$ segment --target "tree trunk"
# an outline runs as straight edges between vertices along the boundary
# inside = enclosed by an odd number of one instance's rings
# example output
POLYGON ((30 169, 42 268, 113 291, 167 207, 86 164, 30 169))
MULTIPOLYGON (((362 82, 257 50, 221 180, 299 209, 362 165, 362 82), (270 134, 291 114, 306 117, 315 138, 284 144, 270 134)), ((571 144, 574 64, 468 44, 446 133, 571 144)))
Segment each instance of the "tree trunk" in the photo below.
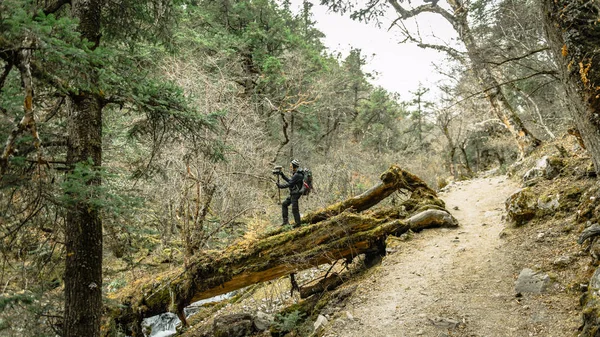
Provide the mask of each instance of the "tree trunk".
POLYGON ((466 146, 467 145, 463 144, 462 145, 460 148, 464 160, 464 164, 466 172, 469 178, 474 176, 474 173, 471 167, 466 150, 466 146))
POLYGON ((450 148, 448 154, 449 167, 450 173, 453 177, 455 180, 459 180, 460 176, 456 169, 455 158, 456 148, 454 145, 450 145, 450 148))
MULTIPOLYGON (((375 205, 397 190, 405 190, 411 192, 416 196, 422 197, 427 196, 427 200, 434 200, 441 207, 445 207, 443 201, 437 198, 435 191, 431 190, 420 178, 394 165, 380 176, 382 182, 359 195, 319 210, 306 214, 302 219, 301 223, 306 223, 313 224, 322 221, 339 214, 349 209, 360 212, 369 208, 375 205)), ((416 207, 416 205, 411 205, 409 211, 416 207)))
MULTIPOLYGON (((102 107, 98 98, 94 93, 83 92, 78 95, 69 97, 68 108, 68 141, 67 160, 71 169, 78 165, 86 170, 82 177, 78 174, 69 174, 67 178, 72 180, 75 185, 84 184, 83 191, 71 191, 70 201, 65 230, 66 244, 64 337, 89 337, 100 336, 100 328, 102 313, 102 225, 97 208, 91 204, 87 196, 95 194, 94 190, 101 182, 96 170, 101 166, 102 144, 102 107)), ((99 41, 100 27, 100 2, 96 0, 72 0, 72 15, 79 19, 79 31, 82 37, 97 45, 99 41)), ((95 84, 97 76, 94 72, 85 74, 95 84)))
POLYGON ((598 89, 600 84, 600 61, 598 57, 599 52, 597 47, 600 42, 600 31, 597 24, 600 8, 596 1, 568 0, 540 0, 548 42, 550 46, 561 73, 567 96, 571 103, 569 109, 586 148, 590 153, 597 173, 600 174, 600 98, 598 89))
POLYGON ((493 112, 502 122, 513 136, 517 144, 519 152, 521 158, 527 155, 542 143, 541 141, 531 134, 529 130, 526 128, 502 91, 501 87, 481 54, 469 25, 467 16, 468 12, 464 7, 465 5, 462 1, 456 0, 449 0, 448 2, 454 11, 455 15, 454 25, 467 50, 472 66, 474 72, 492 107, 493 112))
MULTIPOLYGON (((249 285, 274 279, 309 268, 341 259, 349 259, 361 254, 371 253, 375 250, 385 254, 384 240, 389 234, 397 235, 410 230, 417 231, 427 228, 439 226, 457 226, 456 220, 440 206, 443 202, 430 193, 425 186, 416 189, 400 208, 386 208, 364 214, 357 214, 350 210, 336 215, 318 223, 264 238, 253 242, 244 241, 222 252, 208 252, 195 258, 188 268, 171 271, 136 282, 114 298, 120 305, 111 309, 109 325, 106 330, 119 329, 136 337, 141 336, 140 325, 143 318, 169 311, 177 311, 179 316, 183 316, 183 308, 196 301, 232 291, 249 285), (414 211, 409 213, 406 209, 414 211)), ((413 175, 393 166, 382 177, 394 176, 398 178, 413 175)), ((396 187, 409 189, 398 180, 396 187)), ((380 194, 370 194, 377 199, 380 194)))

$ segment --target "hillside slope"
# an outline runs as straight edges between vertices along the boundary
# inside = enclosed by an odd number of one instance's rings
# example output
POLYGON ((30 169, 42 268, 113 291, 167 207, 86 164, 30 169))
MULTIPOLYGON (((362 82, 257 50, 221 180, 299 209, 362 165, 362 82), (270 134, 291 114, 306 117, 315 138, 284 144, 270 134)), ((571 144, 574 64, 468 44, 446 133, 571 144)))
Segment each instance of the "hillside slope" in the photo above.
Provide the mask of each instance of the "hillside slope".
POLYGON ((503 219, 505 199, 520 187, 504 176, 488 178, 481 178, 455 184, 440 195, 462 226, 455 230, 439 229, 416 234, 413 239, 389 249, 393 252, 386 257, 381 266, 362 283, 343 309, 331 315, 333 320, 322 336, 520 336, 552 336, 561 337, 574 335, 581 321, 576 291, 567 291, 568 280, 556 280, 554 274, 549 274, 555 280, 546 292, 540 295, 526 294, 518 296, 515 291, 515 281, 522 268, 537 270, 544 268, 536 259, 536 250, 527 239, 533 237, 541 245, 535 226, 506 229, 503 219))

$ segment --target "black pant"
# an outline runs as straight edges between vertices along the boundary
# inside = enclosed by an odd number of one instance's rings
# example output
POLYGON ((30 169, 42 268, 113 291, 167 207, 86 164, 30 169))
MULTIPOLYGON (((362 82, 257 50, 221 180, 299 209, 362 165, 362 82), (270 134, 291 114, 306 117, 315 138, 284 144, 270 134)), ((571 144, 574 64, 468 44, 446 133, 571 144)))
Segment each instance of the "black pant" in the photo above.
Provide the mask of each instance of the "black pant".
POLYGON ((300 226, 300 219, 299 206, 298 201, 302 194, 293 193, 288 196, 282 203, 282 211, 283 225, 289 224, 288 207, 291 203, 292 206, 292 212, 295 222, 294 227, 300 226))

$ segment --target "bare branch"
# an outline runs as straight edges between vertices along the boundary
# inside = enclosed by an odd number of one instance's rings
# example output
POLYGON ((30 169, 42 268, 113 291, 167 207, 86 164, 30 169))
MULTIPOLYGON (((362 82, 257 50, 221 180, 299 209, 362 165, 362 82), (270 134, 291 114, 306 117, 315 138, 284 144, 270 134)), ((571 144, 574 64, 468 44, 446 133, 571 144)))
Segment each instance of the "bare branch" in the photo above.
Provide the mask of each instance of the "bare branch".
POLYGON ((502 87, 502 86, 517 82, 531 78, 536 76, 545 75, 556 76, 558 71, 539 71, 541 72, 534 73, 524 77, 519 78, 506 81, 490 87, 488 87, 482 90, 472 94, 448 106, 444 107, 438 110, 449 109, 461 103, 481 94, 483 94, 493 89, 502 87))
POLYGON ((509 62, 520 60, 528 57, 537 53, 549 50, 549 47, 544 47, 539 49, 530 51, 527 53, 523 55, 512 58, 509 58, 504 60, 500 62, 486 61, 485 63, 493 64, 494 65, 499 66, 509 62))
POLYGON ((396 20, 394 23, 401 31, 405 38, 403 42, 410 41, 414 43, 419 47, 425 49, 432 49, 446 53, 463 64, 468 64, 463 53, 451 47, 443 45, 432 44, 424 43, 421 38, 415 38, 410 32, 406 26, 401 22, 400 23, 396 20))
POLYGON ((44 120, 43 123, 49 122, 58 112, 65 101, 65 97, 63 95, 56 104, 48 114, 44 120))
POLYGON ((285 117, 285 112, 280 110, 280 114, 282 122, 282 129, 284 137, 284 139, 280 144, 278 148, 274 158, 273 158, 272 162, 276 162, 276 160, 284 146, 288 144, 290 141, 288 134, 288 127, 289 125, 285 117))
POLYGON ((444 52, 448 54, 455 59, 464 64, 466 63, 466 61, 462 53, 459 51, 453 48, 447 46, 422 43, 417 43, 417 46, 421 48, 428 49, 432 49, 444 52))
POLYGON ((399 4, 397 0, 388 0, 388 1, 396 11, 399 15, 402 20, 417 16, 419 14, 427 12, 441 15, 443 17, 458 31, 455 18, 452 14, 440 7, 436 5, 422 5, 410 10, 405 9, 399 4))

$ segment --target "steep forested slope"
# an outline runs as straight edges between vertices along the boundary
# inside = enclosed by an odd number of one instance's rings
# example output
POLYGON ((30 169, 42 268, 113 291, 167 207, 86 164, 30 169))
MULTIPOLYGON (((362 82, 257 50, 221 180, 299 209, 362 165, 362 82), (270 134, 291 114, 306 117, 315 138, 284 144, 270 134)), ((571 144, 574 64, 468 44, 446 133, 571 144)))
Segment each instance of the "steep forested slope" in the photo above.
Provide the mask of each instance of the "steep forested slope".
MULTIPOLYGON (((224 249, 240 238, 256 238, 279 227, 281 207, 271 168, 275 165, 287 166, 294 157, 314 173, 316 192, 300 201, 304 214, 358 195, 377 182, 379 173, 395 162, 436 188, 497 166, 504 172, 516 160, 568 130, 587 148, 596 164, 596 66, 593 49, 587 41, 596 41, 598 8, 596 2, 501 1, 459 0, 437 1, 325 1, 330 9, 358 20, 377 22, 398 33, 398 41, 443 52, 450 57, 436 67, 447 79, 436 88, 421 87, 401 95, 370 84, 375 75, 364 71, 369 56, 356 47, 343 54, 326 49, 321 39, 325 34, 315 28, 311 1, 228 0, 174 1, 167 0, 51 1, 1 0, 0 4, 0 239, 2 293, 0 323, 0 333, 31 335, 99 336, 102 302, 135 279, 184 267, 207 251, 224 249), (409 26, 414 18, 420 27, 425 14, 446 19, 457 32, 458 41, 441 41, 432 33, 409 26)), ((383 206, 393 205, 404 196, 394 195, 383 206)), ((560 155, 569 156, 569 149, 561 148, 560 155)))

